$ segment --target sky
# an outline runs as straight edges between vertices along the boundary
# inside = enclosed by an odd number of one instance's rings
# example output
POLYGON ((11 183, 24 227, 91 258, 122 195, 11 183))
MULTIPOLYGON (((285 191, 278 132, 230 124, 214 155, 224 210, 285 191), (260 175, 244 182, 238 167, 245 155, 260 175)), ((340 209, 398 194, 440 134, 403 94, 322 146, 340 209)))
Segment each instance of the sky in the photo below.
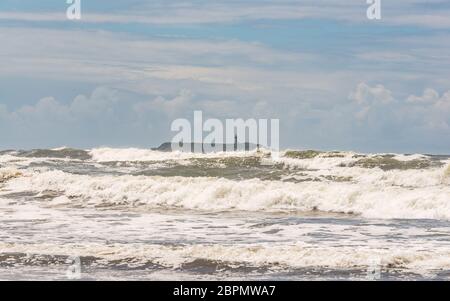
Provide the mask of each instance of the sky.
POLYGON ((381 0, 381 20, 368 20, 366 0, 183 0, 126 0, 81 0, 81 20, 70 20, 66 18, 67 0, 0 0, 0 149, 25 149, 62 147, 89 148, 105 146, 114 147, 153 147, 170 140, 176 134, 170 130, 171 122, 178 118, 192 119, 194 110, 202 110, 204 118, 256 118, 278 118, 280 122, 280 143, 282 148, 412 153, 450 154, 450 0, 381 0))

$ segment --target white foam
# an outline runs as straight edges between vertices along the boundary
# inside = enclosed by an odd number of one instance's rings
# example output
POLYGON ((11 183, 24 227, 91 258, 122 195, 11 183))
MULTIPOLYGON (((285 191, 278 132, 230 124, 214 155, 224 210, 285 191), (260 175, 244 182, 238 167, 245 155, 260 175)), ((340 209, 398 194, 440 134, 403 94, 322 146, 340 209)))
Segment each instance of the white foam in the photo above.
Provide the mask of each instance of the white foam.
POLYGON ((225 152, 209 153, 205 154, 199 153, 182 152, 178 151, 170 152, 163 152, 146 149, 129 148, 125 149, 105 148, 97 148, 89 151, 90 154, 93 160, 99 162, 128 161, 136 162, 141 161, 156 161, 179 160, 185 160, 195 158, 212 158, 235 157, 245 157, 254 155, 257 151, 244 152, 246 151, 236 152, 225 152))
POLYGON ((86 207, 105 206, 126 206, 147 208, 179 208, 209 210, 286 211, 309 211, 316 210, 328 212, 356 213, 366 217, 381 218, 423 218, 450 219, 450 186, 446 185, 427 186, 414 188, 388 185, 383 182, 313 182, 291 183, 276 181, 262 181, 258 179, 235 181, 219 178, 159 177, 133 176, 99 176, 73 175, 59 171, 29 172, 26 177, 15 178, 6 183, 6 188, 10 191, 33 191, 41 193, 48 191, 59 191, 72 200, 86 207))
POLYGON ((328 157, 324 154, 320 154, 313 158, 300 159, 285 157, 283 152, 275 161, 279 163, 283 163, 287 166, 313 170, 316 169, 327 169, 334 168, 341 165, 345 166, 358 160, 353 156, 356 153, 346 152, 344 153, 339 153, 340 157, 328 157))
POLYGON ((387 250, 382 248, 352 247, 341 247, 329 248, 313 247, 300 243, 289 245, 246 245, 242 246, 220 245, 207 245, 203 244, 180 246, 169 246, 145 244, 97 244, 93 243, 77 244, 65 244, 61 245, 49 243, 40 244, 0 243, 0 252, 73 256, 93 256, 107 262, 116 261, 129 262, 130 266, 153 262, 169 268, 179 268, 183 264, 199 259, 241 264, 245 263, 252 266, 273 266, 297 268, 319 267, 341 269, 365 268, 371 264, 376 257, 381 267, 412 269, 417 273, 427 274, 430 270, 445 269, 450 268, 450 251, 441 250, 437 251, 430 250, 426 251, 412 248, 400 248, 393 250, 387 250))
POLYGON ((0 158, 0 163, 1 163, 8 166, 9 167, 27 167, 35 163, 45 163, 49 161, 50 160, 63 162, 78 161, 73 159, 67 158, 60 158, 38 157, 21 157, 17 156, 14 154, 7 154, 5 155, 1 155, 0 158))
MULTIPOLYGON (((318 156, 314 158, 306 159, 297 159, 281 157, 275 161, 284 164, 286 168, 294 170, 297 168, 304 169, 302 172, 306 178, 313 176, 316 177, 325 177, 329 176, 348 180, 355 183, 370 184, 384 187, 389 186, 424 187, 443 185, 449 185, 450 178, 444 171, 450 167, 436 167, 420 169, 409 169, 403 170, 397 169, 387 170, 383 170, 377 167, 373 168, 366 168, 354 166, 350 164, 360 159, 353 157, 353 153, 347 153, 342 157, 334 157, 330 158, 318 156)), ((450 166, 450 161, 443 161, 445 166, 450 166)))
POLYGON ((7 168, 0 168, 0 183, 22 175, 22 173, 18 170, 14 168, 10 167, 5 167, 7 168))
POLYGON ((403 154, 394 154, 393 160, 394 159, 400 161, 404 161, 404 162, 416 160, 425 160, 429 158, 428 156, 420 154, 411 154, 407 155, 403 154))
POLYGON ((12 155, 10 154, 4 154, 6 155, 1 155, 0 158, 0 163, 7 163, 13 161, 20 160, 20 158, 12 155))

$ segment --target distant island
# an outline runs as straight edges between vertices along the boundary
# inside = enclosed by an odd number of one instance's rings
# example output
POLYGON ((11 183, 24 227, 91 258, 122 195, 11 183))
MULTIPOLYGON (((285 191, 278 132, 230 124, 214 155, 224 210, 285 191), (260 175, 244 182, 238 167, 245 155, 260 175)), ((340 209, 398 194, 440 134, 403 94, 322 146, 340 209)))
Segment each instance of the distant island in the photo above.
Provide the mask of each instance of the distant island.
MULTIPOLYGON (((202 150, 202 153, 207 153, 209 149, 221 150, 225 152, 228 151, 247 151, 258 150, 260 147, 260 145, 247 142, 243 143, 237 143, 237 138, 236 136, 234 144, 217 144, 211 143, 213 144, 196 143, 192 142, 183 144, 181 141, 180 146, 185 148, 183 149, 188 149, 192 152, 195 152, 195 150, 202 150)), ((160 146, 156 148, 152 148, 152 150, 163 152, 169 152, 173 151, 172 147, 173 143, 169 142, 164 142, 160 146)))
MULTIPOLYGON (((260 147, 258 145, 246 142, 241 144, 215 144, 217 145, 211 144, 211 145, 200 143, 187 143, 188 147, 187 147, 191 152, 195 152, 195 149, 202 149, 202 153, 207 153, 207 150, 213 148, 221 150, 225 152, 228 151, 239 151, 237 150, 245 151, 249 151, 256 150, 260 147)), ((156 148, 152 148, 152 150, 163 152, 172 152, 172 143, 168 142, 164 142, 160 146, 156 148)))

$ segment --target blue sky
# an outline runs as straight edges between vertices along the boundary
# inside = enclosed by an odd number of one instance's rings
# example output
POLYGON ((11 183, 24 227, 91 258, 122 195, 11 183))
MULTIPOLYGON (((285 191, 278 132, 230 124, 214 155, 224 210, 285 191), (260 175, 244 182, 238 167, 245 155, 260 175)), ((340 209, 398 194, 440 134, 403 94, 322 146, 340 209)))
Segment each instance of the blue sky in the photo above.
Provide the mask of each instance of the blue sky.
POLYGON ((157 1, 131 1, 81 0, 82 19, 78 21, 67 20, 65 16, 67 5, 65 0, 1 0, 0 8, 0 148, 37 148, 66 146, 87 148, 99 146, 128 147, 150 147, 171 139, 170 124, 176 118, 192 118, 194 110, 203 110, 205 118, 280 118, 280 141, 283 148, 302 148, 351 150, 370 152, 397 152, 450 153, 450 9, 450 1, 433 0, 397 1, 382 0, 382 20, 367 20, 365 0, 334 1, 330 0, 287 1, 283 0, 157 1))

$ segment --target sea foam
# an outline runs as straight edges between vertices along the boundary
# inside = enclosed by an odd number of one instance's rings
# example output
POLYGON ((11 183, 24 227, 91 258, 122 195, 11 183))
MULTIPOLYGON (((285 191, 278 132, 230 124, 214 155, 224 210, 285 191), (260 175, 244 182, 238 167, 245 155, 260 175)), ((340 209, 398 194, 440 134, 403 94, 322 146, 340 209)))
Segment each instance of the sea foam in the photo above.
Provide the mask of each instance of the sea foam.
POLYGON ((27 176, 10 179, 6 184, 6 190, 17 192, 32 191, 43 196, 47 194, 64 196, 66 201, 60 199, 56 202, 71 203, 88 207, 103 207, 126 206, 144 208, 180 208, 202 210, 237 210, 260 211, 317 211, 354 214, 375 218, 423 218, 450 219, 450 185, 433 185, 414 188, 390 185, 389 181, 357 182, 307 182, 295 183, 254 179, 235 181, 221 178, 199 177, 121 176, 106 176, 78 175, 57 171, 36 171, 24 173, 27 176))

